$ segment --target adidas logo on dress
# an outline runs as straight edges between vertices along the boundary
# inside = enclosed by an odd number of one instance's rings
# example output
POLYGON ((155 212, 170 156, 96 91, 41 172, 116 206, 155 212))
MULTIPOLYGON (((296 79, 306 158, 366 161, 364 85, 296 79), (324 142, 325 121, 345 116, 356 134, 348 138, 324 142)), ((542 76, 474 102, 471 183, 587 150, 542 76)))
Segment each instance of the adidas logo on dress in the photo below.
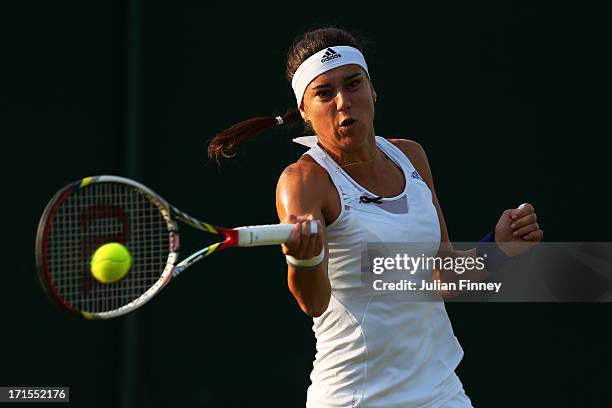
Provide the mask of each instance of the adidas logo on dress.
POLYGON ((411 178, 416 179, 423 181, 421 177, 416 170, 411 173, 411 178))
POLYGON ((342 56, 331 48, 327 48, 325 54, 321 60, 321 63, 324 63, 333 59, 339 58, 342 56))

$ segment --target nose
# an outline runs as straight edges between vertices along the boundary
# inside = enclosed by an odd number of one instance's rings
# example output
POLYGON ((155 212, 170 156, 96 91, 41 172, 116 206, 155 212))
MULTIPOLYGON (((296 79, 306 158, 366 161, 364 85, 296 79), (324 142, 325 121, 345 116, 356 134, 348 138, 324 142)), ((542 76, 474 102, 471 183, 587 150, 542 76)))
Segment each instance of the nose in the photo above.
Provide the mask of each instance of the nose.
POLYGON ((336 102, 337 110, 346 112, 351 108, 352 104, 351 98, 349 94, 350 93, 345 90, 340 90, 336 95, 336 102))

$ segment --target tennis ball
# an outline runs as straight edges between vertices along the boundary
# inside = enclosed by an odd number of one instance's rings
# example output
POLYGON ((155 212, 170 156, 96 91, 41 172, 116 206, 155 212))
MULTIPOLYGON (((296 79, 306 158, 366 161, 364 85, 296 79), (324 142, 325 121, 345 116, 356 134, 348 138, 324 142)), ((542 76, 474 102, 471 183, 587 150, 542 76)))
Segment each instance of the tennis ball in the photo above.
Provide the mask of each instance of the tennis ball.
POLYGON ((121 244, 117 243, 109 243, 99 247, 93 254, 90 265, 92 275, 99 281, 103 283, 112 283, 124 277, 128 272, 131 266, 132 260, 131 256, 127 248, 121 244))

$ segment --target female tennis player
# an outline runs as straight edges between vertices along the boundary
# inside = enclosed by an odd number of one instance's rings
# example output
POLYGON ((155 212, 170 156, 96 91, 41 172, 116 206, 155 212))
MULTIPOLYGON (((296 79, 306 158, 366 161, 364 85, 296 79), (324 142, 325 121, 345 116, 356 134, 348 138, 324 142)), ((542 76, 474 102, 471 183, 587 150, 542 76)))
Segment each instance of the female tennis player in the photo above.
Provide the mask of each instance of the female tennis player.
MULTIPOLYGON (((361 253, 364 242, 428 242, 434 254, 440 243, 450 240, 435 190, 427 158, 422 147, 414 141, 376 137, 373 122, 377 97, 359 41, 347 31, 328 27, 304 33, 293 45, 288 55, 287 74, 295 95, 297 108, 281 116, 249 119, 217 134, 209 146, 211 156, 231 156, 237 143, 266 129, 303 120, 316 135, 294 139, 310 149, 282 173, 278 181, 276 201, 279 218, 284 222, 295 224, 289 241, 281 247, 288 263, 288 286, 303 311, 313 317, 317 349, 307 396, 307 408, 341 407, 387 408, 400 407, 440 407, 463 408, 472 406, 455 371, 464 353, 454 335, 443 302, 387 302, 375 296, 362 278, 361 253)), ((518 255, 543 238, 532 204, 525 205, 504 211, 488 239, 496 242, 506 256, 518 255), (515 247, 507 244, 517 242, 528 244, 515 247)), ((477 257, 476 248, 459 255, 477 257)))

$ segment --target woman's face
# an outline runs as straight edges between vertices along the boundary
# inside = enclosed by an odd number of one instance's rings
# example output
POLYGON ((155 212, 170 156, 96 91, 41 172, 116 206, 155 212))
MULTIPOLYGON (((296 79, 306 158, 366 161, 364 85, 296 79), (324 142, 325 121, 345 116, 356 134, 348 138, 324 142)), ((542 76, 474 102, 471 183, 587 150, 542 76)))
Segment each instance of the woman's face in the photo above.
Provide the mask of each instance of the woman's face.
POLYGON ((318 76, 309 84, 305 92, 300 110, 303 118, 308 122, 324 144, 343 150, 350 150, 361 145, 369 136, 373 136, 374 102, 376 98, 376 94, 364 70, 358 65, 350 64, 333 69, 318 76))

